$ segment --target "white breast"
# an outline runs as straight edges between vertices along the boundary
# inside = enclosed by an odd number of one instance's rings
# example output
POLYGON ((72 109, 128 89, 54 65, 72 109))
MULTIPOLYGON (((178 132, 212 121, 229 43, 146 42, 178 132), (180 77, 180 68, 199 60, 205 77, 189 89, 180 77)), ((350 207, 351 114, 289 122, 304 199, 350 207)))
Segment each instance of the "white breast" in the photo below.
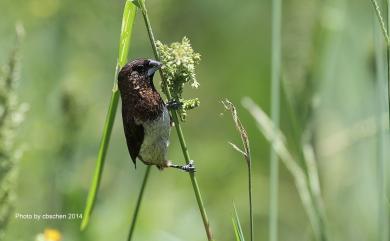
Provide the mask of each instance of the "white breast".
POLYGON ((144 162, 157 165, 165 163, 167 150, 169 144, 170 128, 170 117, 167 108, 164 108, 163 113, 160 117, 155 120, 145 122, 142 124, 144 128, 144 140, 140 150, 140 155, 144 162))

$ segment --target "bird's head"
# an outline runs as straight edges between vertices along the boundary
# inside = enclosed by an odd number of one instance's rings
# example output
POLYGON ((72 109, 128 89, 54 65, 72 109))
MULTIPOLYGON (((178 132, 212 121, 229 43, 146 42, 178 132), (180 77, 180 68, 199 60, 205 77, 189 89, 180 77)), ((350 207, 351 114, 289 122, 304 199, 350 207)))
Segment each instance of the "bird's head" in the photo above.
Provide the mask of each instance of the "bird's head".
POLYGON ((127 86, 132 88, 136 88, 151 87, 154 89, 153 81, 153 77, 156 71, 160 69, 162 65, 160 62, 154 60, 148 59, 135 59, 124 66, 120 71, 118 75, 118 81, 119 87, 123 86, 127 86))

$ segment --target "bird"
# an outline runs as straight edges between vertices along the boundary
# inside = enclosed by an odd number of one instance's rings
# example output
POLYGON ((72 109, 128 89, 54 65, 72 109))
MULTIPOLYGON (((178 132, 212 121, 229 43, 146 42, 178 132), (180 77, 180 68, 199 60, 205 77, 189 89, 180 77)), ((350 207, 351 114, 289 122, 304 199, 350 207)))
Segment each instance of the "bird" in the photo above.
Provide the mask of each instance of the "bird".
POLYGON ((164 102, 161 96, 154 86, 153 79, 155 72, 159 70, 162 66, 161 62, 150 59, 140 58, 131 61, 122 67, 118 74, 118 85, 122 102, 122 116, 124 132, 129 153, 135 167, 137 158, 147 165, 154 165, 161 170, 165 168, 175 168, 191 173, 195 172, 195 166, 192 160, 186 165, 176 165, 166 158, 169 142, 170 131, 173 123, 168 110, 180 108, 181 104, 177 101, 164 102))

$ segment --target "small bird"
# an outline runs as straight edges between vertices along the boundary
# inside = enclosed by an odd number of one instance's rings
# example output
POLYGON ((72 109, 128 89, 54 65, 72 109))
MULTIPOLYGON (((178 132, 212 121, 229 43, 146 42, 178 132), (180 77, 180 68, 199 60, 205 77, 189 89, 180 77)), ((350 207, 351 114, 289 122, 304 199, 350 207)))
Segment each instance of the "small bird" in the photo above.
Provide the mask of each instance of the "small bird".
POLYGON ((129 152, 133 163, 136 164, 136 158, 138 158, 147 165, 155 165, 161 170, 168 167, 177 168, 187 172, 195 172, 195 167, 192 160, 188 165, 179 166, 166 159, 169 142, 170 131, 172 124, 171 118, 168 109, 179 109, 181 104, 175 101, 170 101, 166 105, 154 85, 153 80, 155 72, 161 68, 162 64, 158 61, 147 59, 135 59, 124 66, 120 71, 118 75, 118 84, 122 101, 122 114, 124 131, 129 152))

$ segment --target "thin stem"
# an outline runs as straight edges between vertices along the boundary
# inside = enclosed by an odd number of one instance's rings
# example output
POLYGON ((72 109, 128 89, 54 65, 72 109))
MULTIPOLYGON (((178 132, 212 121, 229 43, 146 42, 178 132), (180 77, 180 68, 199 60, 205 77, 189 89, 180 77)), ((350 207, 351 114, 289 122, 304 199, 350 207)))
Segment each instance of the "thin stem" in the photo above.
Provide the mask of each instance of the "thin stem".
MULTIPOLYGON (((378 32, 377 28, 374 28, 376 62, 376 75, 378 90, 379 101, 378 106, 378 127, 379 129, 377 154, 378 158, 378 215, 379 222, 378 229, 378 240, 383 241, 387 241, 389 236, 388 229, 388 212, 389 214, 386 198, 386 168, 383 151, 384 149, 384 130, 382 126, 382 100, 381 98, 382 94, 384 77, 383 73, 385 73, 384 61, 382 53, 382 42, 378 36, 378 32)), ((379 21, 382 33, 384 36, 386 48, 386 58, 387 62, 386 66, 387 70, 387 90, 389 122, 390 124, 390 40, 388 35, 390 27, 390 1, 386 0, 386 4, 387 30, 382 17, 379 6, 375 0, 370 0, 373 4, 376 15, 379 21)))
MULTIPOLYGON (((189 173, 192 185, 201 215, 207 237, 209 241, 213 240, 212 234, 209 223, 208 218, 206 213, 197 181, 196 177, 193 173, 189 173)), ((155 42, 155 38, 152 29, 144 0, 138 0, 143 17, 151 44, 156 60, 160 60, 159 56, 155 42)), ((190 157, 181 126, 179 121, 178 116, 176 111, 172 110, 171 113, 175 126, 184 157, 187 164, 191 161, 190 157)), ((167 86, 167 97, 170 101, 171 95, 167 86)), ((161 69, 159 72, 162 79, 164 78, 161 69)))
POLYGON ((147 166, 141 187, 138 197, 134 213, 132 219, 131 225, 128 237, 128 241, 131 241, 135 228, 136 223, 138 216, 138 215, 142 201, 143 196, 146 186, 150 172, 151 168, 151 166, 147 166))
MULTIPOLYGON (((249 199, 250 217, 250 240, 253 241, 254 241, 254 237, 253 220, 253 211, 252 194, 252 172, 251 161, 249 161, 248 168, 248 181, 249 195, 249 199)), ((249 153, 248 157, 249 155, 249 159, 250 157, 250 153, 249 153)))
MULTIPOLYGON (((378 240, 383 241, 388 241, 388 208, 386 198, 386 169, 384 152, 385 146, 385 130, 382 123, 382 114, 384 110, 384 98, 383 92, 385 89, 385 78, 386 72, 385 68, 387 67, 387 72, 389 69, 389 65, 385 66, 385 58, 382 51, 384 42, 380 37, 379 29, 375 24, 374 29, 375 59, 376 75, 377 94, 378 98, 377 111, 377 125, 378 127, 377 152, 378 194, 378 240)), ((387 62, 389 59, 389 50, 388 45, 386 46, 387 50, 386 54, 387 62)))
MULTIPOLYGON (((380 25, 381 29, 383 35, 386 40, 386 42, 389 42, 388 30, 386 30, 386 26, 381 13, 380 8, 376 0, 371 0, 371 4, 372 3, 378 20, 380 25)), ((388 15, 387 18, 389 18, 388 15)))
MULTIPOLYGON (((271 114, 272 120, 275 126, 273 131, 279 127, 280 92, 280 81, 281 59, 281 22, 282 4, 282 0, 273 0, 272 3, 272 66, 271 75, 272 79, 271 90, 271 114)), ((277 155, 273 147, 275 140, 273 140, 271 144, 270 157, 271 166, 270 173, 270 201, 269 238, 270 241, 278 241, 278 209, 279 163, 277 155)))
POLYGON ((119 93, 116 81, 118 71, 127 61, 128 49, 129 49, 135 15, 136 11, 136 7, 131 0, 127 0, 125 6, 122 20, 121 35, 120 35, 118 59, 115 72, 114 83, 108 111, 99 148, 99 151, 92 183, 90 187, 80 229, 84 230, 88 224, 90 216, 91 216, 96 200, 97 193, 99 188, 107 152, 114 122, 119 99, 119 93))
MULTIPOLYGON (((387 34, 386 40, 387 58, 387 82, 388 86, 387 90, 388 94, 388 106, 389 122, 390 125, 390 40, 388 35, 387 34)), ((388 0, 386 1, 387 5, 387 33, 389 32, 390 28, 390 0, 388 0)))
MULTIPOLYGON (((240 135, 244 149, 243 150, 236 146, 235 144, 231 143, 230 144, 235 150, 242 154, 246 162, 248 170, 248 184, 249 202, 250 236, 250 240, 252 241, 254 240, 253 219, 253 214, 252 191, 252 163, 250 147, 249 142, 249 138, 247 132, 243 126, 238 116, 238 115, 237 111, 235 107, 230 101, 226 99, 226 100, 222 102, 226 109, 230 111, 232 115, 236 128, 238 131, 240 135)), ((238 221, 238 218, 235 219, 238 221)), ((235 225, 238 226, 240 225, 235 225)))
POLYGON ((235 203, 233 201, 233 209, 234 211, 232 220, 234 232, 235 232, 236 241, 245 241, 245 238, 243 233, 242 228, 239 217, 237 211, 235 203))
POLYGON ((390 0, 386 0, 387 9, 387 15, 386 13, 387 19, 387 28, 382 16, 379 5, 378 4, 375 0, 371 0, 372 3, 381 28, 382 33, 385 39, 386 46, 387 64, 387 80, 388 88, 387 86, 388 105, 389 123, 390 125, 390 38, 388 34, 390 30, 390 14, 389 16, 390 10, 390 0))
MULTIPOLYGON (((314 151, 312 146, 306 143, 303 144, 303 148, 297 145, 302 144, 301 136, 302 132, 301 126, 298 124, 296 116, 293 110, 293 106, 292 102, 294 102, 292 96, 289 95, 284 85, 282 83, 282 91, 284 98, 282 98, 283 102, 286 106, 289 117, 290 117, 288 121, 292 127, 293 136, 294 140, 293 142, 299 159, 304 161, 304 167, 307 169, 302 168, 303 172, 305 172, 308 184, 310 195, 310 201, 312 202, 314 218, 318 220, 312 223, 319 226, 313 229, 318 231, 315 234, 318 240, 319 241, 324 241, 328 240, 328 233, 326 225, 326 217, 322 198, 321 193, 318 170, 317 164, 315 158, 314 151)), ((309 130, 305 130, 304 137, 306 140, 308 134, 312 135, 309 130)))
POLYGON ((92 183, 88 194, 87 203, 86 207, 84 211, 83 219, 81 225, 81 230, 84 230, 88 224, 90 216, 92 213, 96 200, 97 193, 99 188, 105 160, 106 155, 112 130, 113 124, 115 120, 115 113, 117 108, 119 96, 117 92, 113 92, 111 98, 109 108, 107 115, 102 138, 100 145, 99 151, 92 183))
POLYGON ((315 155, 314 150, 312 145, 308 143, 304 143, 303 146, 304 159, 307 167, 308 177, 308 185, 310 192, 313 207, 317 219, 318 227, 318 241, 326 241, 328 240, 325 214, 323 202, 321 195, 321 191, 318 171, 317 162, 315 159, 315 155))
POLYGON ((298 163, 286 146, 285 139, 286 139, 281 130, 275 127, 272 121, 262 109, 258 106, 249 98, 244 98, 242 103, 245 108, 249 111, 256 121, 258 127, 261 132, 272 145, 272 147, 275 151, 286 168, 291 174, 293 176, 296 187, 304 208, 312 225, 314 233, 316 236, 317 240, 321 240, 319 235, 320 233, 318 229, 319 225, 313 205, 313 201, 310 192, 307 177, 302 167, 298 163))

